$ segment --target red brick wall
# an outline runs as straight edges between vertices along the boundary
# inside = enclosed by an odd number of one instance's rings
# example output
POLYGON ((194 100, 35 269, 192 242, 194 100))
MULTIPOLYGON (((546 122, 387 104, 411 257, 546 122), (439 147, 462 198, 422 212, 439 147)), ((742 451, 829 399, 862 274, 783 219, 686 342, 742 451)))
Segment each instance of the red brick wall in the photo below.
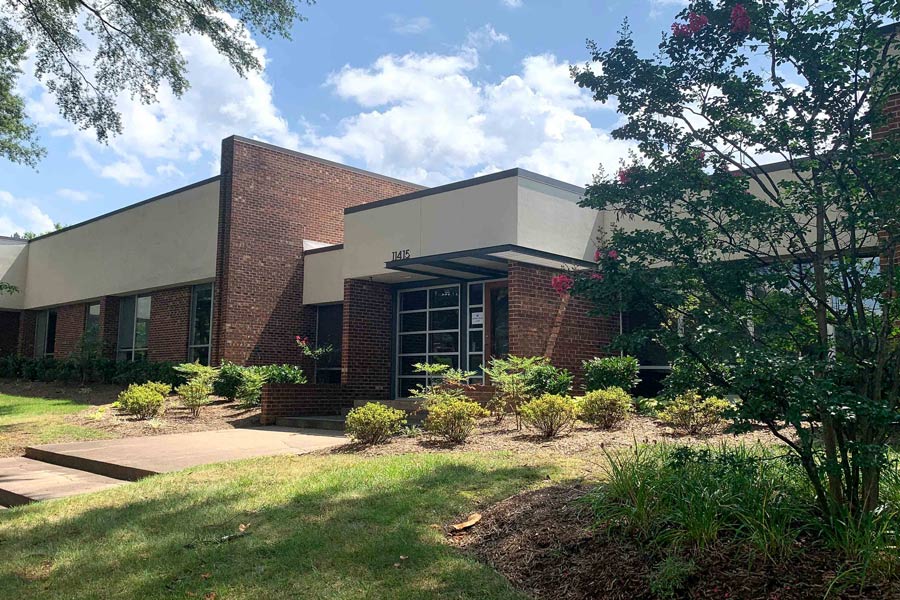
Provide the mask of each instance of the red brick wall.
POLYGON ((344 284, 344 302, 342 347, 342 383, 362 388, 370 394, 369 400, 390 398, 392 339, 393 335, 392 314, 392 288, 387 284, 363 280, 347 279, 344 284))
POLYGON ((509 288, 509 341, 510 353, 519 356, 547 356, 553 365, 571 371, 576 377, 576 387, 582 380, 581 364, 583 360, 606 354, 606 348, 619 331, 618 319, 589 316, 590 303, 584 299, 569 297, 562 298, 551 288, 551 278, 560 271, 516 263, 510 263, 508 280, 509 288))
POLYGON ((223 140, 216 292, 213 344, 213 363, 227 360, 241 364, 288 363, 302 362, 294 340, 295 335, 314 337, 301 309, 303 273, 302 239, 339 243, 343 240, 343 209, 416 190, 416 186, 314 159, 292 152, 232 137, 223 140))
POLYGON ((102 355, 108 358, 116 358, 117 344, 119 309, 119 297, 107 296, 100 299, 100 337, 102 345, 102 355))
POLYGON ((156 291, 151 294, 151 316, 149 329, 148 350, 149 360, 154 362, 163 361, 185 361, 187 357, 187 349, 190 326, 190 314, 192 286, 184 286, 156 291))
POLYGON ((0 356, 5 356, 14 354, 18 351, 18 347, 20 320, 20 313, 17 311, 0 311, 0 356))
POLYGON ((304 385, 292 384, 267 384, 263 387, 261 424, 271 424, 279 417, 304 416, 330 416, 339 415, 354 406, 354 399, 360 395, 357 389, 337 384, 304 384, 304 385))
POLYGON ((84 330, 85 320, 85 304, 78 303, 57 307, 57 318, 54 357, 61 359, 65 359, 75 352, 84 330))
POLYGON ((877 129, 873 133, 873 138, 878 139, 900 132, 900 94, 895 94, 888 99, 884 107, 884 111, 887 118, 883 126, 877 129))
POLYGON ((35 348, 34 343, 36 321, 37 311, 22 311, 20 318, 20 323, 18 341, 18 354, 29 358, 34 357, 35 348))

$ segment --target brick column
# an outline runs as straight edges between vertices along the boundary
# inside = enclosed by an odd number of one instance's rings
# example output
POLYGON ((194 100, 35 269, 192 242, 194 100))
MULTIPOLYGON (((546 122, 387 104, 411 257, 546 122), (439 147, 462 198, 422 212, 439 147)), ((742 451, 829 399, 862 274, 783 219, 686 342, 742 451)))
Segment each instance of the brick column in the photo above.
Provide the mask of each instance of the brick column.
POLYGON ((55 350, 54 357, 61 359, 65 359, 75 352, 78 347, 79 342, 84 332, 85 318, 85 304, 71 304, 58 307, 57 312, 55 350))
POLYGON ((100 327, 99 334, 102 346, 102 355, 107 358, 115 358, 117 349, 118 324, 119 312, 119 298, 114 296, 107 296, 100 299, 100 327))
POLYGON ((547 356, 553 365, 571 371, 576 377, 576 385, 581 384, 582 374, 581 361, 607 354, 607 348, 619 331, 618 318, 590 316, 591 304, 584 299, 568 297, 561 298, 551 286, 552 277, 561 271, 517 263, 510 263, 508 279, 509 285, 509 343, 510 353, 517 356, 547 356))
POLYGON ((34 343, 36 322, 37 311, 23 311, 20 315, 18 341, 18 355, 33 359, 35 351, 34 343))
POLYGON ((360 394, 369 395, 371 399, 389 399, 391 383, 391 359, 393 330, 392 325, 392 291, 388 284, 362 280, 347 279, 344 283, 342 354, 342 384, 359 390, 360 394))
POLYGON ((153 362, 163 361, 184 362, 187 357, 187 351, 190 328, 190 314, 192 290, 191 286, 184 286, 156 291, 151 294, 151 316, 149 328, 148 351, 148 359, 153 362))
POLYGON ((0 356, 5 356, 17 353, 19 342, 20 316, 22 314, 18 311, 0 311, 0 356))

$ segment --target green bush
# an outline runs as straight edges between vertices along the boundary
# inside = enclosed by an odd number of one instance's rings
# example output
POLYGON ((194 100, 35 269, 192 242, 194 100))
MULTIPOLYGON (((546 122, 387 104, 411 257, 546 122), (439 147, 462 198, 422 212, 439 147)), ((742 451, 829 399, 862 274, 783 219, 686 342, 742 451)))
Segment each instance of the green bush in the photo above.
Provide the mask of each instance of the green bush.
POLYGON ((581 420, 604 429, 612 428, 627 419, 634 410, 631 396, 620 387, 611 387, 603 390, 596 390, 586 393, 580 401, 580 416, 581 420))
POLYGON ((550 394, 563 395, 568 394, 572 386, 573 376, 567 369, 559 369, 548 363, 534 365, 527 369, 524 374, 525 380, 525 386, 528 393, 534 397, 539 397, 545 394, 550 394))
POLYGON ((212 391, 212 386, 208 377, 201 374, 201 375, 194 377, 187 382, 177 387, 176 392, 181 399, 182 404, 185 408, 189 409, 193 417, 199 416, 202 407, 209 404, 212 391))
POLYGON ((183 363, 174 367, 175 371, 184 378, 186 382, 190 382, 194 380, 200 380, 211 386, 213 381, 218 377, 218 371, 215 367, 200 364, 198 360, 191 363, 183 363))
POLYGON ((526 424, 536 429, 546 438, 552 438, 573 425, 578 415, 578 408, 576 403, 571 397, 551 394, 545 394, 522 405, 519 410, 523 420, 526 424))
POLYGON ((167 384, 160 382, 151 382, 143 384, 132 384, 118 395, 115 407, 125 413, 143 419, 151 418, 161 413, 165 405, 166 395, 160 390, 168 389, 167 384))
POLYGON ((15 356, 7 356, 0 360, 0 377, 15 378, 46 382, 59 381, 69 382, 118 384, 123 385, 156 381, 177 385, 184 382, 184 378, 174 370, 175 363, 168 362, 128 361, 119 361, 102 357, 87 357, 82 354, 77 354, 70 358, 61 360, 53 358, 27 358, 15 356))
POLYGON ((237 397, 237 391, 242 381, 245 368, 227 361, 223 361, 219 369, 218 375, 213 384, 213 393, 218 396, 225 398, 233 402, 237 397))
POLYGON ((148 382, 141 385, 147 388, 155 391, 165 397, 169 396, 172 390, 172 386, 168 383, 160 382, 148 382))
POLYGON ((297 366, 285 364, 279 365, 274 364, 248 368, 261 374, 266 383, 293 384, 303 384, 307 383, 307 379, 301 368, 297 366))
POLYGON ((636 358, 629 356, 613 356, 602 358, 594 358, 583 362, 583 367, 585 378, 585 387, 587 391, 591 391, 613 387, 618 387, 628 392, 635 388, 640 381, 639 372, 639 363, 636 358))
POLYGON ((453 443, 463 443, 475 429, 478 417, 487 416, 487 412, 482 406, 475 402, 453 397, 449 397, 442 400, 436 399, 428 403, 428 414, 424 423, 424 429, 433 434, 444 438, 453 443))
POLYGON ((704 433, 722 424, 725 411, 729 409, 731 405, 728 401, 714 396, 704 398, 694 390, 689 390, 668 403, 658 415, 659 419, 680 432, 694 435, 704 433))
POLYGON ((236 398, 243 407, 252 407, 261 405, 262 388, 266 381, 263 373, 255 369, 249 368, 242 373, 241 381, 236 391, 236 398))
MULTIPOLYGON (((668 400, 672 400, 679 395, 687 393, 693 390, 704 390, 704 394, 710 396, 720 396, 724 390, 714 384, 708 371, 696 361, 686 357, 679 357, 674 360, 670 373, 663 379, 661 397, 668 400)), ((723 372, 729 370, 725 366, 717 365, 716 370, 723 372)))
POLYGON ((404 411, 392 408, 377 402, 370 402, 350 410, 346 417, 345 426, 346 433, 357 442, 365 444, 378 444, 387 441, 390 437, 399 433, 406 423, 406 415, 404 411))

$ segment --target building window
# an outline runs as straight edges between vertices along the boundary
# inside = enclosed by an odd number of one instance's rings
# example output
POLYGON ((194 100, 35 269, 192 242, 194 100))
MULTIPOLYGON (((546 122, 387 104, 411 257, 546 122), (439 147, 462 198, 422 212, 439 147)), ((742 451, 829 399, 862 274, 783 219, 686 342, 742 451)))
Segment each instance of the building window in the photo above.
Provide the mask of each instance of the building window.
POLYGON ((100 330, 100 302, 86 305, 85 309, 84 330, 84 340, 94 342, 99 340, 100 330))
POLYGON ((399 396, 408 397, 417 384, 428 384, 426 377, 414 369, 415 363, 442 363, 454 368, 459 368, 460 348, 459 340, 460 318, 460 286, 446 286, 400 291, 398 299, 397 371, 399 396))
POLYGON ((151 298, 148 294, 143 296, 131 296, 120 299, 118 339, 118 348, 117 359, 126 361, 145 360, 147 356, 151 310, 151 298))
POLYGON ((188 357, 189 362, 199 361, 202 365, 208 365, 210 361, 213 291, 212 283, 193 285, 191 307, 191 328, 189 340, 188 357))
POLYGON ((330 304, 317 306, 317 317, 316 346, 321 347, 331 346, 333 351, 323 356, 317 361, 315 369, 315 383, 341 383, 341 360, 343 317, 343 304, 330 304))
POLYGON ((482 370, 484 362, 484 325, 485 317, 484 294, 484 283, 469 283, 468 298, 468 338, 467 351, 468 357, 467 366, 468 370, 476 372, 479 376, 470 379, 470 383, 477 384, 483 383, 483 375, 482 370))
POLYGON ((56 309, 50 309, 39 312, 37 316, 35 332, 35 356, 39 358, 42 357, 53 357, 55 352, 55 346, 57 315, 56 309))

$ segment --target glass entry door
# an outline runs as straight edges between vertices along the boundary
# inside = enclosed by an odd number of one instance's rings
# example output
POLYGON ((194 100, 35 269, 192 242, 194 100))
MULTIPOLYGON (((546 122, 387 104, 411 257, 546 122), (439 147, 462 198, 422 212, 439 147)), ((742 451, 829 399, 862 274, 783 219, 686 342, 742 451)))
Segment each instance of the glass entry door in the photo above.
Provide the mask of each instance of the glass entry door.
POLYGON ((486 360, 492 357, 506 357, 509 353, 509 298, 507 281, 493 282, 485 284, 486 306, 486 314, 485 345, 487 352, 486 360))

